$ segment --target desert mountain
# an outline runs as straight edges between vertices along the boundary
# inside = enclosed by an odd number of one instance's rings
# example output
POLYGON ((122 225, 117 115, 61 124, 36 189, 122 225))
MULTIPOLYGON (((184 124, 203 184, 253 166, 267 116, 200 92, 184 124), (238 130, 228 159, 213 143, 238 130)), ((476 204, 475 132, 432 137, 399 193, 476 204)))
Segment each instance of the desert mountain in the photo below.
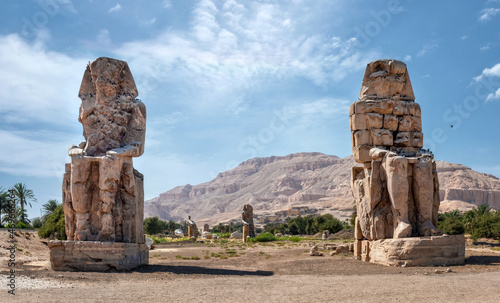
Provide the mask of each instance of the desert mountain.
MULTIPOLYGON (((249 159, 233 169, 220 173, 212 181, 197 185, 179 186, 145 202, 145 217, 156 216, 165 220, 172 219, 176 221, 184 220, 190 215, 198 223, 214 224, 239 218, 244 204, 251 204, 254 209, 254 214, 262 223, 276 220, 277 216, 290 214, 290 210, 296 210, 295 214, 335 212, 344 211, 344 216, 352 211, 353 203, 350 185, 350 172, 354 162, 352 156, 344 158, 318 153, 297 153, 281 157, 277 156, 249 159)), ((463 209, 486 203, 500 210, 500 180, 494 176, 477 172, 463 165, 437 161, 442 207, 445 211, 456 208, 463 209)))

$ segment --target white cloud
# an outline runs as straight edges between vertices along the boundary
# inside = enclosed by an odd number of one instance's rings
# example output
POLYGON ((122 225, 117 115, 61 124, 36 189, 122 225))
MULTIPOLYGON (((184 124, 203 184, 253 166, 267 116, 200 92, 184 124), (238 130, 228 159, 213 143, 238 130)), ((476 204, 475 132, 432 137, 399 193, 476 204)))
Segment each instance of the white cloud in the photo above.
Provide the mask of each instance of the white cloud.
POLYGON ((430 43, 432 44, 428 44, 424 45, 422 49, 418 52, 417 56, 420 57, 424 56, 425 55, 429 52, 438 47, 440 46, 436 43, 430 43))
MULTIPOLYGON (((243 5, 231 0, 217 6, 209 1, 203 1, 192 11, 190 28, 186 32, 167 31, 153 38, 127 42, 117 48, 108 47, 107 54, 128 61, 142 97, 149 106, 150 102, 160 102, 143 96, 168 91, 168 106, 157 106, 153 116, 148 117, 147 144, 148 157, 138 161, 147 166, 148 174, 151 167, 156 169, 152 173, 158 180, 158 187, 169 187, 160 182, 168 166, 159 167, 158 162, 164 159, 168 144, 175 144, 179 139, 173 130, 196 114, 236 116, 252 109, 254 100, 248 96, 255 92, 261 92, 270 82, 274 85, 288 84, 288 80, 298 80, 311 86, 324 86, 343 80, 349 75, 364 68, 369 59, 374 59, 373 53, 365 53, 353 47, 354 40, 325 35, 314 28, 306 28, 314 12, 303 16, 303 10, 290 4, 282 6, 273 2, 247 2, 243 5), (165 108, 169 115, 159 112, 165 108)), ((81 142, 81 126, 77 121, 80 101, 77 97, 82 75, 89 58, 94 59, 95 55, 82 54, 77 58, 46 49, 51 37, 48 32, 39 32, 36 39, 28 43, 15 34, 0 37, 0 67, 9 73, 0 73, 0 136, 6 140, 2 142, 0 165, 1 172, 46 176, 54 171, 53 166, 64 169, 67 146, 81 142), (31 129, 36 125, 43 125, 50 129, 63 129, 62 133, 20 132, 7 131, 7 127, 20 124, 31 129), (47 163, 39 164, 40 159, 47 159, 47 163), (22 164, 19 159, 27 159, 22 164)), ((351 102, 326 98, 286 108, 288 114, 294 117, 299 125, 321 124, 330 114, 344 116, 351 102)), ((96 40, 103 45, 111 44, 108 29, 100 29, 96 40)), ((201 160, 181 158, 184 163, 197 163, 189 167, 191 177, 201 160)), ((170 164, 178 160, 174 156, 170 164)))
MULTIPOLYGON (((168 31, 153 39, 134 41, 122 45, 115 53, 128 61, 136 73, 146 79, 163 84, 185 83, 190 95, 188 102, 195 111, 226 111, 239 113, 245 110, 245 97, 240 94, 242 90, 253 91, 268 82, 299 77, 307 80, 314 85, 321 86, 340 81, 350 74, 364 68, 369 54, 361 53, 353 47, 354 39, 345 39, 320 33, 305 35, 315 30, 310 28, 303 28, 310 20, 306 20, 311 14, 304 15, 302 8, 291 5, 281 5, 266 1, 262 2, 256 1, 240 3, 230 0, 219 7, 209 0, 204 0, 199 2, 192 12, 189 30, 185 34, 168 31), (200 97, 195 93, 199 91, 205 92, 200 97)), ((151 83, 143 83, 147 87, 151 87, 151 83)))
MULTIPOLYGON (((61 178, 64 171, 64 163, 68 161, 70 157, 67 157, 68 139, 67 135, 61 132, 45 131, 14 131, 10 130, 8 131, 0 129, 0 136, 2 139, 2 147, 0 150, 0 172, 21 176, 56 177, 61 178)), ((77 144, 80 142, 73 142, 77 144)))
POLYGON ((109 31, 107 29, 104 29, 100 30, 96 38, 97 42, 102 45, 104 46, 108 46, 112 43, 111 42, 109 35, 109 31))
POLYGON ((476 82, 478 82, 482 80, 486 77, 500 77, 500 63, 499 63, 490 68, 486 68, 482 71, 481 75, 477 76, 473 78, 476 82))
POLYGON ((156 23, 157 19, 155 18, 150 18, 152 19, 139 20, 139 25, 144 26, 146 27, 151 25, 155 23, 156 23))
POLYGON ((486 8, 488 9, 483 9, 481 12, 481 16, 479 17, 479 21, 484 22, 486 22, 492 19, 492 17, 493 17, 499 13, 500 13, 500 8, 486 8))
MULTIPOLYGON (((487 79, 488 78, 496 78, 500 77, 500 63, 499 63, 490 68, 486 68, 482 71, 481 75, 475 77, 472 79, 476 82, 479 82, 487 79)), ((489 88, 491 92, 491 93, 487 96, 485 101, 487 102, 495 100, 500 100, 500 88, 493 92, 493 89, 489 88)), ((491 87, 491 84, 495 84, 496 83, 491 83, 487 86, 491 87)))
POLYGON ((480 50, 483 51, 490 49, 490 44, 488 43, 489 44, 480 47, 480 50))
POLYGON ((162 3, 162 7, 166 9, 168 9, 172 7, 172 1, 170 0, 163 0, 162 3))
POLYGON ((469 38, 467 37, 469 36, 465 35, 460 38, 461 40, 465 40, 469 38))
POLYGON ((411 55, 407 55, 404 57, 404 61, 407 62, 411 61, 412 60, 412 56, 411 55))
POLYGON ((15 34, 0 37, 0 65, 5 72, 0 74, 0 137, 2 141, 0 151, 0 172, 16 175, 51 177, 62 177, 68 144, 78 144, 83 139, 77 118, 80 101, 77 96, 81 80, 81 74, 74 71, 83 71, 87 63, 85 59, 77 58, 72 58, 63 54, 46 50, 44 43, 50 39, 48 33, 40 32, 35 41, 28 43, 15 34), (50 129, 60 129, 60 131, 50 131, 50 129))
POLYGON ((294 120, 293 124, 299 128, 306 127, 318 123, 323 124, 326 119, 335 119, 335 117, 348 117, 347 113, 349 112, 349 107, 352 102, 347 100, 331 98, 323 98, 318 100, 306 102, 301 102, 300 104, 291 106, 284 106, 282 113, 286 120, 294 120))
POLYGON ((500 88, 498 88, 494 93, 490 93, 487 97, 486 100, 487 102, 495 100, 500 100, 500 88))
POLYGON ((118 11, 120 11, 122 7, 121 6, 118 2, 116 5, 111 8, 110 8, 108 12, 110 13, 118 11))
POLYGON ((59 126, 69 123, 77 116, 68 114, 78 112, 74 108, 78 106, 79 100, 75 94, 79 89, 82 75, 74 72, 85 69, 87 61, 81 58, 72 58, 63 54, 45 50, 44 41, 50 38, 46 35, 39 36, 30 45, 16 34, 5 36, 0 36, 0 65, 5 72, 0 73, 0 111, 3 122, 11 124, 41 123, 59 126))

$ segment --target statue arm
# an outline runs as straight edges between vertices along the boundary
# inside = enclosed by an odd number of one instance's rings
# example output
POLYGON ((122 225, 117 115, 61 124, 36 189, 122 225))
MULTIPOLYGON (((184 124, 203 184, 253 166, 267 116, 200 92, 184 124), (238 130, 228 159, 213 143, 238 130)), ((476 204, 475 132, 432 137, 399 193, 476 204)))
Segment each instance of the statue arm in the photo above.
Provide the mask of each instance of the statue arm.
POLYGON ((84 151, 79 146, 75 145, 70 145, 68 149, 68 155, 71 157, 77 156, 81 156, 84 155, 84 151))
POLYGON ((141 155, 143 151, 143 144, 140 142, 132 142, 130 144, 120 148, 116 148, 111 150, 106 153, 107 156, 126 157, 137 157, 141 155))

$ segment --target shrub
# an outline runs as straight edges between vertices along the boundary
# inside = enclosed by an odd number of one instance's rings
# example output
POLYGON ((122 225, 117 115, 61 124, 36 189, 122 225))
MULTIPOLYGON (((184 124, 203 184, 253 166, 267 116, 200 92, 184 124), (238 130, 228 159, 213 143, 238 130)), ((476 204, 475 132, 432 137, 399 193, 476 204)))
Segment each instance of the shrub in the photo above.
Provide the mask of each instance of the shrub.
MULTIPOLYGON (((330 214, 325 214, 320 216, 315 217, 310 215, 304 217, 298 216, 294 218, 287 218, 285 223, 270 223, 266 224, 264 228, 266 232, 269 232, 273 234, 280 233, 290 233, 294 235, 299 234, 305 234, 312 235, 325 230, 328 230, 332 233, 338 232, 344 228, 344 225, 345 224, 330 214)), ((345 225, 349 225, 346 221, 345 225)))
POLYGON ((22 222, 18 222, 16 225, 17 228, 22 229, 26 229, 30 227, 26 224, 27 223, 22 222))
POLYGON ((451 217, 446 217, 443 221, 439 222, 439 229, 443 232, 450 235, 461 234, 465 233, 464 232, 464 226, 459 217, 449 216, 451 217))
POLYGON ((62 205, 59 205, 53 212, 53 213, 48 216, 45 222, 38 231, 38 235, 42 238, 47 238, 56 237, 60 240, 66 240, 65 226, 64 213, 62 205))
POLYGON ((43 224, 41 219, 37 217, 38 218, 34 218, 32 221, 33 228, 37 229, 41 227, 43 224))
POLYGON ((268 232, 265 232, 256 237, 249 239, 253 242, 265 242, 276 241, 278 238, 272 234, 268 232))

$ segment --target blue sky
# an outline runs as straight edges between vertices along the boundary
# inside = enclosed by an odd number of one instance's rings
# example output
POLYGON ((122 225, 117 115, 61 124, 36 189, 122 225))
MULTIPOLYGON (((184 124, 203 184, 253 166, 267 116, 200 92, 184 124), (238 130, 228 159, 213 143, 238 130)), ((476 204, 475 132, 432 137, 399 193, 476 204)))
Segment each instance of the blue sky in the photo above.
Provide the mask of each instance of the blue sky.
POLYGON ((424 146, 433 150, 436 159, 463 164, 476 170, 500 176, 499 152, 500 74, 500 0, 460 1, 361 0, 219 1, 171 1, 14 0, 0 2, 0 186, 6 188, 21 181, 33 189, 38 201, 29 212, 30 217, 38 216, 41 205, 49 199, 61 199, 61 183, 68 146, 83 141, 81 124, 77 120, 80 101, 77 95, 86 64, 103 55, 127 61, 148 111, 146 149, 143 156, 135 160, 135 167, 145 175, 145 192, 146 200, 178 185, 204 183, 248 158, 304 152, 318 152, 345 157, 351 154, 348 107, 358 97, 366 63, 377 59, 390 58, 406 61, 416 98, 422 107, 424 146))

